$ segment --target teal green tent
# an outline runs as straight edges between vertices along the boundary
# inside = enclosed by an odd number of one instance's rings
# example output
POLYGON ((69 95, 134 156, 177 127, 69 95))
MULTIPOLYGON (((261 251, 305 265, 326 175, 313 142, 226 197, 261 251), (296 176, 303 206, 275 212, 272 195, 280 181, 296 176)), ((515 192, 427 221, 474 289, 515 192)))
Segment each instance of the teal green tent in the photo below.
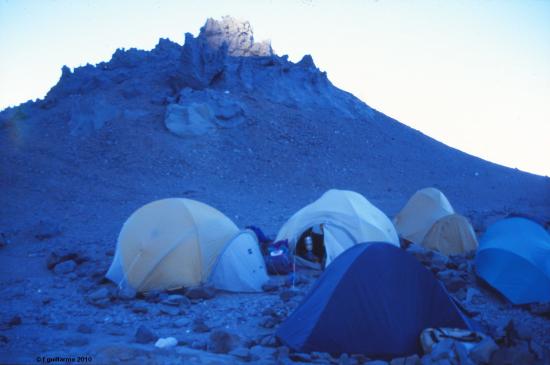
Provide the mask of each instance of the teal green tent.
POLYGON ((502 220, 489 227, 481 239, 475 261, 477 274, 514 304, 524 304, 538 302, 550 301, 550 234, 543 228, 531 220, 516 217, 502 220))

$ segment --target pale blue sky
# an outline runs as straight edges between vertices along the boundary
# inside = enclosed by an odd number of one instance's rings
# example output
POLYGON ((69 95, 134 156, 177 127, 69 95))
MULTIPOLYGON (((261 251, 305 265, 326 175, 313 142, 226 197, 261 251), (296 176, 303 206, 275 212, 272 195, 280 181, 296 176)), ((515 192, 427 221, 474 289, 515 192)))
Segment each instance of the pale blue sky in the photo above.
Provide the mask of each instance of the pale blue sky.
POLYGON ((316 63, 338 87, 351 92, 373 107, 451 146, 500 164, 550 176, 550 1, 544 0, 401 0, 326 1, 304 0, 198 1, 194 0, 153 1, 60 0, 0 0, 0 109, 42 96, 58 81, 63 64, 71 67, 108 60, 117 47, 151 49, 162 36, 182 44, 185 32, 197 33, 207 17, 219 18, 228 14, 251 22, 257 39, 270 39, 277 54, 288 54, 291 60, 298 60, 305 54, 312 54, 316 63))

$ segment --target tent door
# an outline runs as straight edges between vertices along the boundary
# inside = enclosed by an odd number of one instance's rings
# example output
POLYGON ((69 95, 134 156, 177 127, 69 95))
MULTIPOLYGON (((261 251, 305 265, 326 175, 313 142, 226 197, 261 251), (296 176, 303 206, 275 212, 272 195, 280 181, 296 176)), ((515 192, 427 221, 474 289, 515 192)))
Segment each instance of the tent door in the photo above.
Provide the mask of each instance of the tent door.
POLYGON ((351 236, 343 229, 333 225, 325 224, 324 227, 324 243, 325 247, 326 255, 325 267, 329 265, 336 257, 355 244, 355 242, 351 236))

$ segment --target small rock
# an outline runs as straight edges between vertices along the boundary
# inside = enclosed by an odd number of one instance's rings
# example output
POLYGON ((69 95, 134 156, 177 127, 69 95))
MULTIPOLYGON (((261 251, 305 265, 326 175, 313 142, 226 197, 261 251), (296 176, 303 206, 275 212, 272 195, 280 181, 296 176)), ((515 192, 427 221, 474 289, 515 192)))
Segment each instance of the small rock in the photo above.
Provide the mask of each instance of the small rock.
POLYGON ((142 298, 146 300, 147 302, 152 303, 156 303, 160 302, 160 293, 157 291, 149 291, 151 292, 144 293, 140 293, 138 294, 138 298, 142 298))
POLYGON ((472 348, 469 353, 472 360, 478 363, 489 363, 492 355, 498 348, 495 342, 489 337, 487 337, 479 343, 472 348))
POLYGON ((283 302, 287 302, 292 298, 298 295, 298 291, 294 290, 285 290, 281 292, 279 296, 283 302))
POLYGON ((525 343, 520 345, 508 348, 500 348, 494 352, 491 358, 490 364, 493 365, 516 365, 514 364, 531 365, 536 362, 536 358, 529 350, 528 346, 525 343))
POLYGON ((236 348, 238 343, 238 338, 237 336, 226 331, 221 329, 216 329, 210 333, 209 338, 207 345, 208 351, 216 353, 227 353, 236 348))
POLYGON ((444 284, 447 289, 451 292, 455 292, 461 289, 465 288, 466 284, 465 280, 461 278, 457 272, 453 270, 444 270, 437 272, 437 276, 444 284))
POLYGON ((369 361, 364 364, 365 365, 388 365, 389 363, 385 361, 381 360, 372 360, 374 361, 369 361))
POLYGON ((538 343, 532 340, 531 340, 529 344, 529 347, 532 353, 536 355, 539 360, 544 364, 550 364, 550 349, 546 348, 545 348, 538 343))
POLYGON ((187 290, 185 295, 190 299, 210 299, 214 297, 216 292, 214 288, 210 286, 197 286, 199 287, 194 287, 190 288, 187 290))
POLYGON ((279 287, 277 284, 270 282, 269 282, 262 285, 262 290, 266 292, 272 292, 277 291, 279 287))
POLYGON ((191 303, 188 298, 182 295, 176 294, 172 294, 162 301, 162 304, 173 306, 189 306, 192 304, 191 303))
POLYGON ((7 336, 0 334, 0 343, 2 343, 7 344, 9 342, 9 338, 7 336))
POLYGON ((89 341, 87 338, 81 337, 77 337, 73 338, 66 338, 64 342, 66 346, 73 347, 79 347, 88 345, 89 341))
POLYGON ((454 350, 455 357, 458 361, 459 364, 464 365, 476 365, 470 359, 468 355, 468 351, 464 343, 459 342, 455 342, 453 346, 454 350))
POLYGON ((143 325, 141 325, 137 330, 135 334, 135 340, 137 343, 144 344, 150 343, 156 340, 158 338, 157 337, 150 329, 143 325))
POLYGON ((204 333, 210 331, 210 328, 206 324, 203 319, 195 319, 192 327, 193 331, 197 333, 204 333))
POLYGON ((52 322, 54 323, 49 323, 50 327, 57 330, 66 330, 67 328, 67 324, 63 322, 52 322))
POLYGON ((269 329, 275 327, 275 326, 277 323, 273 317, 265 317, 260 321, 260 325, 261 327, 269 329))
POLYGON ((534 303, 530 305, 530 312, 537 315, 545 317, 550 317, 550 302, 546 302, 542 303, 534 303))
POLYGON ((122 288, 119 288, 116 292, 116 298, 123 301, 127 301, 135 298, 137 294, 135 290, 130 287, 126 287, 122 288))
POLYGON ((250 350, 249 350, 246 348, 243 347, 239 347, 229 352, 229 354, 238 358, 245 361, 249 360, 250 356, 250 350))
POLYGON ((346 353, 342 353, 339 359, 339 365, 350 365, 351 361, 349 355, 346 353))
POLYGON ((18 315, 14 315, 7 323, 7 325, 10 327, 18 326, 18 325, 22 324, 22 320, 20 316, 18 315))
POLYGON ((182 317, 173 322, 173 326, 177 328, 181 328, 186 326, 190 324, 190 320, 188 318, 182 317))
POLYGON ((148 307, 146 304, 137 302, 131 308, 132 312, 137 313, 144 314, 148 312, 148 307))
POLYGON ((178 344, 178 340, 176 338, 172 337, 168 337, 166 338, 159 338, 155 343, 155 347, 160 348, 168 348, 176 346, 178 344))
POLYGON ((175 316, 179 314, 180 313, 180 309, 177 307, 166 305, 161 305, 159 308, 162 314, 163 313, 171 316, 175 316))
POLYGON ((126 332, 121 328, 117 326, 115 327, 111 327, 107 330, 107 334, 115 336, 125 336, 126 334, 126 332))
POLYGON ((72 260, 67 260, 69 261, 64 261, 55 265, 54 272, 57 274, 66 274, 70 273, 75 270, 76 266, 77 266, 76 262, 72 260))
POLYGON ((89 293, 88 299, 92 301, 95 301, 109 297, 109 293, 108 289, 103 287, 104 288, 101 288, 96 290, 90 294, 89 293))
POLYGON ((296 362, 306 362, 308 363, 312 361, 312 357, 310 354, 306 353, 301 353, 297 352, 299 353, 293 353, 288 355, 290 359, 296 362))
POLYGON ((277 353, 277 349, 273 348, 256 345, 257 346, 253 346, 250 350, 250 359, 253 361, 260 363, 259 360, 266 360, 271 359, 275 357, 277 353))
POLYGON ((199 350, 206 350, 207 346, 206 342, 201 340, 196 340, 192 342, 190 346, 191 346, 191 348, 199 350))
POLYGON ((420 363, 420 357, 416 354, 413 355, 408 357, 404 357, 393 359, 391 360, 390 365, 419 365, 420 363))
POLYGON ((352 362, 353 363, 358 364, 362 364, 366 362, 369 359, 363 354, 353 354, 352 356, 351 354, 352 362))
POLYGON ((260 345, 267 347, 275 347, 278 345, 278 341, 276 337, 273 335, 266 335, 259 341, 260 345))
POLYGON ((46 261, 47 268, 50 270, 54 269, 54 267, 60 263, 70 260, 74 260, 77 264, 86 261, 86 258, 80 257, 78 253, 72 252, 53 251, 49 255, 46 261))
POLYGON ((278 316, 276 311, 271 307, 267 307, 262 311, 262 315, 267 316, 277 317, 278 316))
POLYGON ((89 325, 85 324, 80 324, 77 328, 77 330, 79 333, 88 334, 92 333, 93 331, 91 327, 89 325))
POLYGON ((280 346, 278 349, 277 356, 278 360, 281 360, 289 358, 290 353, 290 349, 286 346, 280 346))
POLYGON ((430 354, 429 354, 433 360, 449 359, 452 356, 453 352, 453 345, 454 341, 450 339, 446 339, 434 345, 430 354))

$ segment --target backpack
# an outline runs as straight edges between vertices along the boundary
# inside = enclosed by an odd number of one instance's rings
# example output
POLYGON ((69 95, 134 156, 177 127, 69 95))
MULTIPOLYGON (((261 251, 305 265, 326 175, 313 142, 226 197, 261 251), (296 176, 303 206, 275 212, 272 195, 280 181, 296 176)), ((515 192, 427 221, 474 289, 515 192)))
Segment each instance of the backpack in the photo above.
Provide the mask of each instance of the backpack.
POLYGON ((268 273, 272 275, 285 275, 289 274, 292 270, 291 257, 290 259, 288 240, 284 240, 271 243, 267 246, 267 252, 264 258, 266 265, 268 273))

